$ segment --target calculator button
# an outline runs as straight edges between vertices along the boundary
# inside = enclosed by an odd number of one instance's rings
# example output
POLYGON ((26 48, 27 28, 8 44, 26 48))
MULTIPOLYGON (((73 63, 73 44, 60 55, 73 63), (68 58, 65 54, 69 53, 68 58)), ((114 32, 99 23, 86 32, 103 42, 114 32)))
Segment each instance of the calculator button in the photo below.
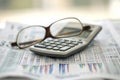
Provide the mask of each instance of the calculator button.
POLYGON ((57 45, 58 48, 62 48, 64 46, 61 45, 57 45))
POLYGON ((61 45, 66 46, 69 44, 63 43, 61 43, 61 45))
POLYGON ((45 43, 46 46, 52 45, 49 43, 45 43))
POLYGON ((60 51, 64 51, 70 49, 70 47, 69 46, 65 46, 59 49, 60 51))
POLYGON ((56 42, 53 41, 48 42, 52 44, 56 42))
POLYGON ((79 43, 76 41, 74 41, 71 43, 77 45, 79 43))
POLYGON ((58 39, 54 39, 55 42, 58 42, 60 40, 58 39))
POLYGON ((46 46, 44 45, 43 45, 38 44, 34 45, 34 47, 46 48, 46 46))
POLYGON ((59 48, 58 47, 54 47, 51 49, 55 50, 59 50, 59 48))
POLYGON ((69 44, 73 41, 66 40, 65 43, 69 44))
POLYGON ((66 41, 62 39, 60 40, 59 41, 59 42, 64 43, 66 41))
POLYGON ((56 47, 58 45, 55 44, 51 44, 52 47, 56 47))
POLYGON ((56 45, 62 44, 59 42, 55 42, 56 45))
POLYGON ((40 43, 37 44, 44 45, 44 42, 42 42, 40 43))
POLYGON ((68 46, 72 47, 76 46, 73 44, 68 44, 68 46))
POLYGON ((52 49, 54 47, 50 46, 45 47, 48 49, 52 49))

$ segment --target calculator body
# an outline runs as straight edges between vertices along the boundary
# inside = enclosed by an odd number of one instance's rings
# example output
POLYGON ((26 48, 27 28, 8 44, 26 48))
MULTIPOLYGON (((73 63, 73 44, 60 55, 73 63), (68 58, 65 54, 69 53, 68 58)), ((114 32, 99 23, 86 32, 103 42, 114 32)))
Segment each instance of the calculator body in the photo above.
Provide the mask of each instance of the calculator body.
POLYGON ((66 38, 57 38, 59 39, 48 38, 42 42, 34 45, 30 47, 30 50, 37 54, 47 56, 53 57, 57 57, 64 58, 77 53, 84 49, 84 48, 88 46, 88 45, 100 31, 101 31, 102 27, 97 25, 90 25, 89 24, 90 28, 89 30, 84 30, 80 35, 72 37, 66 38))

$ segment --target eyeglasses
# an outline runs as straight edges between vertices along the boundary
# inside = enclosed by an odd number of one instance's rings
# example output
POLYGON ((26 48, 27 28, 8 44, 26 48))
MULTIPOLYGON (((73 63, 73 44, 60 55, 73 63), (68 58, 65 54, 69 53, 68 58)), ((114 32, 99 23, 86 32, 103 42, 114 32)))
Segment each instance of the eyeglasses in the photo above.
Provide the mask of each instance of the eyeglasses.
POLYGON ((88 26, 83 26, 83 25, 79 19, 74 17, 67 17, 69 18, 64 18, 56 21, 52 23, 48 26, 47 27, 39 25, 34 25, 28 26, 20 30, 17 35, 16 42, 11 43, 12 46, 17 46, 22 49, 25 48, 29 47, 37 43, 39 43, 43 41, 44 40, 49 37, 54 38, 64 38, 76 36, 81 34, 83 30, 91 28, 88 26), (64 30, 66 29, 70 29, 68 31, 64 30))

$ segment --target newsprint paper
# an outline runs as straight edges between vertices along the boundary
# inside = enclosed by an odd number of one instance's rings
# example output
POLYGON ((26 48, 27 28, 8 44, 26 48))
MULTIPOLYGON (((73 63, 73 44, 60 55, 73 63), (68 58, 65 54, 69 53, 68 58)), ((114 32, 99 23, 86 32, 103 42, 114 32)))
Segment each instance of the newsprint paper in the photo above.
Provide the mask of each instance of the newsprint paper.
POLYGON ((94 24, 101 25, 103 29, 102 30, 97 36, 89 45, 86 49, 76 54, 64 59, 54 58, 47 57, 38 55, 35 54, 28 49, 20 49, 12 48, 9 43, 10 42, 12 42, 16 40, 16 36, 19 30, 23 28, 25 25, 18 23, 6 22, 6 25, 4 29, 0 30, 0 80, 8 79, 15 80, 19 79, 32 80, 78 80, 104 80, 102 79, 109 80, 120 80, 120 21, 117 23, 110 21, 109 21, 105 20, 107 21, 101 22, 96 23, 94 24))

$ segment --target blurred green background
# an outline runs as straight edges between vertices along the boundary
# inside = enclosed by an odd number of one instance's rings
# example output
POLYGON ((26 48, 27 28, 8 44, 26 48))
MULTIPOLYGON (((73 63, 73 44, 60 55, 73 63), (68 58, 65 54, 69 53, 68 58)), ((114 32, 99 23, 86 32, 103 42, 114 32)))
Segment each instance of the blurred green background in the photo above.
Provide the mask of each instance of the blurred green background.
POLYGON ((6 9, 4 10, 20 9, 35 8, 43 8, 44 10, 45 6, 49 8, 54 8, 58 6, 58 7, 67 8, 88 8, 86 7, 90 8, 88 7, 93 7, 97 5, 99 7, 104 7, 105 8, 109 6, 112 1, 113 0, 0 0, 0 9, 2 10, 6 9), (54 5, 59 3, 61 5, 56 5, 56 6, 54 5), (64 5, 65 4, 67 5, 64 5))
POLYGON ((33 21, 34 23, 36 18, 36 21, 41 19, 50 18, 61 17, 73 16, 78 17, 82 19, 91 20, 95 20, 112 19, 120 19, 120 0, 0 0, 0 22, 11 21, 19 21, 24 20, 24 22, 27 21, 32 20, 30 21, 35 20, 33 21))

